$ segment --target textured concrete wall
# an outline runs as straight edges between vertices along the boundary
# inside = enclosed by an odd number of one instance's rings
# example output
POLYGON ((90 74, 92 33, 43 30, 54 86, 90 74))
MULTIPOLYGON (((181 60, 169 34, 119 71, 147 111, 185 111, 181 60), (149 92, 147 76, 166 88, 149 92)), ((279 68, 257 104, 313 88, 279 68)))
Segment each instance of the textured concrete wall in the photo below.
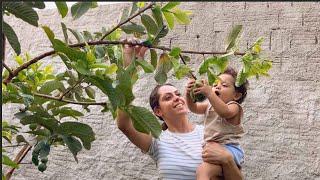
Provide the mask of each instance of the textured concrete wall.
MULTIPOLYGON (((244 126, 248 132, 242 141, 246 154, 246 162, 243 169, 246 179, 320 179, 320 48, 319 44, 320 36, 320 2, 216 2, 188 3, 184 2, 181 6, 193 11, 192 20, 190 26, 177 26, 174 31, 169 33, 163 45, 179 46, 184 49, 193 50, 204 50, 208 51, 223 50, 223 43, 228 31, 235 24, 244 24, 244 31, 241 42, 241 50, 245 49, 259 36, 265 36, 265 41, 263 45, 267 55, 273 59, 274 63, 270 78, 263 78, 258 81, 254 79, 250 81, 251 86, 244 104, 245 112, 244 126)), ((100 113, 98 109, 92 107, 92 112, 80 120, 93 126, 97 138, 90 151, 83 150, 78 156, 79 164, 74 161, 70 152, 65 147, 56 147, 50 154, 48 168, 44 173, 40 173, 33 165, 22 165, 20 169, 15 171, 13 179, 140 179, 159 179, 155 164, 148 156, 144 155, 125 138, 117 128, 109 113, 100 113)), ((62 21, 69 27, 92 32, 100 30, 102 26, 108 27, 115 24, 121 14, 119 10, 130 4, 105 5, 89 11, 86 15, 75 21, 68 17, 62 21)), ((49 49, 49 42, 41 29, 34 28, 18 20, 5 17, 8 22, 13 25, 22 43, 22 51, 29 51, 36 55, 49 49)), ((146 96, 156 83, 151 76, 144 75, 135 88, 136 97, 135 104, 148 107, 148 100, 146 96)), ((40 10, 40 24, 49 25, 59 38, 63 37, 60 25, 61 18, 55 10, 40 10)), ((12 114, 18 108, 14 106, 4 106, 3 111, 3 118, 15 121, 12 114)), ((191 66, 196 67, 203 61, 203 56, 192 56, 191 66)), ((47 58, 42 62, 49 62, 61 67, 60 60, 47 58)), ((185 85, 185 80, 171 80, 170 81, 180 87, 185 85)), ((200 116, 190 115, 192 121, 199 123, 200 116)), ((7 60, 13 52, 7 47, 7 60)), ((24 161, 29 163, 32 156, 28 155, 24 161)), ((11 153, 16 153, 18 149, 11 149, 11 153)))

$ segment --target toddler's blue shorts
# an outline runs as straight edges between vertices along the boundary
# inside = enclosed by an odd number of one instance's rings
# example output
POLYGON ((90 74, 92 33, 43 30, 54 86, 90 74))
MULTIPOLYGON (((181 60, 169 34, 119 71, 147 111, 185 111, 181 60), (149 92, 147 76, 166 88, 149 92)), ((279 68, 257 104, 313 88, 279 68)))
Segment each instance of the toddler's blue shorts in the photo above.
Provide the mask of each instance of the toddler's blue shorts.
POLYGON ((224 145, 227 149, 233 156, 234 160, 237 165, 237 166, 241 168, 241 167, 244 162, 244 152, 240 145, 230 144, 226 144, 224 145))

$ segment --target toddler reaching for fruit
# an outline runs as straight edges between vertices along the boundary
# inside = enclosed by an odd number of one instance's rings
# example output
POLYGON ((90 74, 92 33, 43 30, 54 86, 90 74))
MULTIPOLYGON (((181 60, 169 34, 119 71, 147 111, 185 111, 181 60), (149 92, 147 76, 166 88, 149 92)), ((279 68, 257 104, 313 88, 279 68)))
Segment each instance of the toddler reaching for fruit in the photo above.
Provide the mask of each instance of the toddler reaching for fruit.
MULTIPOLYGON (((237 88, 235 85, 237 73, 233 68, 229 67, 221 74, 220 73, 218 82, 213 85, 213 87, 209 86, 206 80, 189 80, 186 89, 186 93, 187 105, 192 112, 205 115, 204 126, 205 126, 204 133, 204 147, 207 143, 214 142, 222 144, 231 153, 236 164, 240 169, 243 162, 244 156, 244 152, 239 144, 239 140, 245 132, 242 126, 243 110, 240 104, 242 103, 246 96, 247 92, 248 81, 247 81, 237 88), (204 96, 208 99, 209 102, 198 102, 202 101, 204 96)), ((197 179, 213 179, 222 175, 222 167, 218 164, 212 164, 204 162, 197 168, 197 179)), ((206 152, 203 152, 202 157, 206 156, 206 152)))

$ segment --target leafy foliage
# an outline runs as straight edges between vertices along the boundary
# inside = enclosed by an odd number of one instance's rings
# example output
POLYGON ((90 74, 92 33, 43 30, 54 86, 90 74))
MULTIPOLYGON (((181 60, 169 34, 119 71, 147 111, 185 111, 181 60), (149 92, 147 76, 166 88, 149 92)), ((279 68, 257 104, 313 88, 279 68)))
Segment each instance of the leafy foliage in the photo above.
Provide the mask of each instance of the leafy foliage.
MULTIPOLYGON (((24 133, 34 135, 38 143, 33 147, 32 161, 38 168, 42 172, 46 170, 51 147, 55 145, 64 145, 69 149, 76 162, 78 162, 77 154, 84 148, 90 151, 92 143, 95 139, 95 134, 89 125, 76 121, 85 115, 84 110, 90 113, 89 105, 100 105, 104 108, 100 112, 110 112, 116 119, 118 109, 125 111, 131 118, 136 129, 141 132, 149 134, 157 138, 161 132, 161 127, 156 117, 147 108, 131 105, 135 97, 133 91, 134 85, 138 81, 141 71, 154 74, 154 78, 157 83, 162 84, 166 82, 171 71, 175 78, 181 79, 194 71, 185 62, 190 62, 190 57, 185 55, 180 47, 175 47, 170 50, 162 48, 163 52, 159 52, 161 40, 178 24, 189 25, 191 12, 179 8, 179 2, 169 2, 162 6, 158 3, 153 3, 149 6, 143 2, 133 2, 131 8, 124 8, 119 19, 119 25, 107 29, 103 27, 97 32, 81 31, 70 28, 67 24, 61 23, 64 40, 59 39, 49 27, 43 24, 42 28, 50 41, 54 52, 54 56, 58 56, 65 65, 65 69, 56 73, 51 65, 44 66, 39 62, 33 63, 22 70, 7 84, 2 84, 3 103, 16 103, 22 105, 20 111, 15 114, 15 118, 20 119, 20 125, 28 126, 30 130, 24 133), (124 67, 123 51, 120 38, 129 34, 141 40, 141 44, 150 48, 150 59, 138 59, 134 57, 128 67, 124 67), (97 91, 102 92, 108 99, 104 102, 96 102, 97 91), (138 11, 148 7, 152 12, 138 11), (82 105, 82 109, 76 108, 70 104, 82 105), (136 15, 138 21, 127 20, 136 15), (80 44, 71 44, 74 39, 80 44), (114 43, 98 44, 106 41, 114 43), (114 27, 118 28, 110 32, 114 27), (70 34, 74 38, 70 39, 70 34)), ((236 52, 242 25, 236 25, 227 38, 226 54, 205 59, 198 69, 199 75, 206 74, 210 85, 214 83, 227 66, 230 58, 236 52)), ((241 85, 249 77, 267 76, 272 64, 260 55, 262 39, 258 39, 241 59, 243 67, 237 78, 237 85, 241 85)), ((44 9, 44 2, 33 1, 29 2, 3 2, 6 14, 10 13, 32 25, 38 26, 38 16, 34 8, 44 9)), ((19 67, 24 66, 32 59, 28 53, 22 54, 18 38, 10 24, 4 23, 4 33, 12 47, 17 54, 13 58, 19 67)), ((9 125, 3 121, 2 132, 2 137, 11 143, 14 134, 18 143, 22 142, 29 143, 22 134, 18 134, 19 130, 16 126, 9 125)), ((73 20, 77 20, 86 13, 89 9, 97 6, 97 2, 76 2, 70 9, 73 20)), ((62 19, 68 15, 69 9, 65 2, 55 2, 62 19)), ((2 158, 3 164, 16 168, 19 166, 11 161, 9 157, 3 154, 2 158)), ((5 69, 1 78, 6 79, 11 75, 5 69)))

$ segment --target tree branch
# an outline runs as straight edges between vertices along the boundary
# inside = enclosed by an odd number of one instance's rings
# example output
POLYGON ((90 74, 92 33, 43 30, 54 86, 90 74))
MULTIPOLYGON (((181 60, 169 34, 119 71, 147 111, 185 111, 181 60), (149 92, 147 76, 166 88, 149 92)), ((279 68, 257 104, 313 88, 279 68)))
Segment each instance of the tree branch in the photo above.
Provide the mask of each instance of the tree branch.
MULTIPOLYGON (((15 162, 18 164, 20 164, 20 163, 31 149, 33 147, 29 145, 24 145, 24 146, 19 152, 15 158, 14 161, 15 162)), ((16 168, 11 168, 9 172, 6 175, 6 179, 9 180, 11 177, 15 169, 16 168)))
MULTIPOLYGON (((50 51, 38 56, 31 60, 27 62, 26 62, 13 71, 3 82, 6 85, 11 82, 12 78, 13 78, 18 75, 18 73, 24 69, 28 68, 30 65, 35 63, 40 60, 48 56, 52 55, 57 52, 53 51, 50 51)), ((145 45, 141 43, 132 43, 120 41, 104 41, 101 40, 97 41, 87 42, 88 45, 117 45, 122 44, 122 45, 126 44, 131 45, 133 46, 138 45, 146 47, 153 49, 158 49, 166 51, 171 51, 171 48, 169 48, 161 46, 153 46, 145 45)), ((226 51, 222 51, 218 52, 219 51, 214 52, 210 52, 202 51, 201 52, 195 51, 185 50, 187 51, 181 51, 181 53, 196 54, 213 54, 211 55, 218 54, 224 54, 228 53, 226 51)), ((69 45, 69 47, 82 47, 86 46, 86 43, 79 43, 77 44, 69 45)), ((239 52, 235 52, 234 55, 243 55, 246 53, 239 52)))
POLYGON ((10 76, 10 73, 12 76, 13 72, 7 64, 5 64, 4 60, 2 63, 3 67, 5 67, 8 71, 10 76))
POLYGON ((122 22, 121 22, 116 26, 105 34, 100 40, 102 40, 110 34, 120 27, 124 24, 128 22, 145 11, 148 9, 152 8, 152 7, 155 3, 153 2, 151 3, 147 6, 139 11, 135 14, 128 18, 126 21, 122 22))
POLYGON ((60 99, 60 97, 55 97, 43 94, 35 93, 32 94, 39 97, 40 97, 54 100, 68 103, 72 104, 83 105, 99 105, 106 106, 106 103, 104 102, 77 102, 69 100, 64 99, 60 99))

